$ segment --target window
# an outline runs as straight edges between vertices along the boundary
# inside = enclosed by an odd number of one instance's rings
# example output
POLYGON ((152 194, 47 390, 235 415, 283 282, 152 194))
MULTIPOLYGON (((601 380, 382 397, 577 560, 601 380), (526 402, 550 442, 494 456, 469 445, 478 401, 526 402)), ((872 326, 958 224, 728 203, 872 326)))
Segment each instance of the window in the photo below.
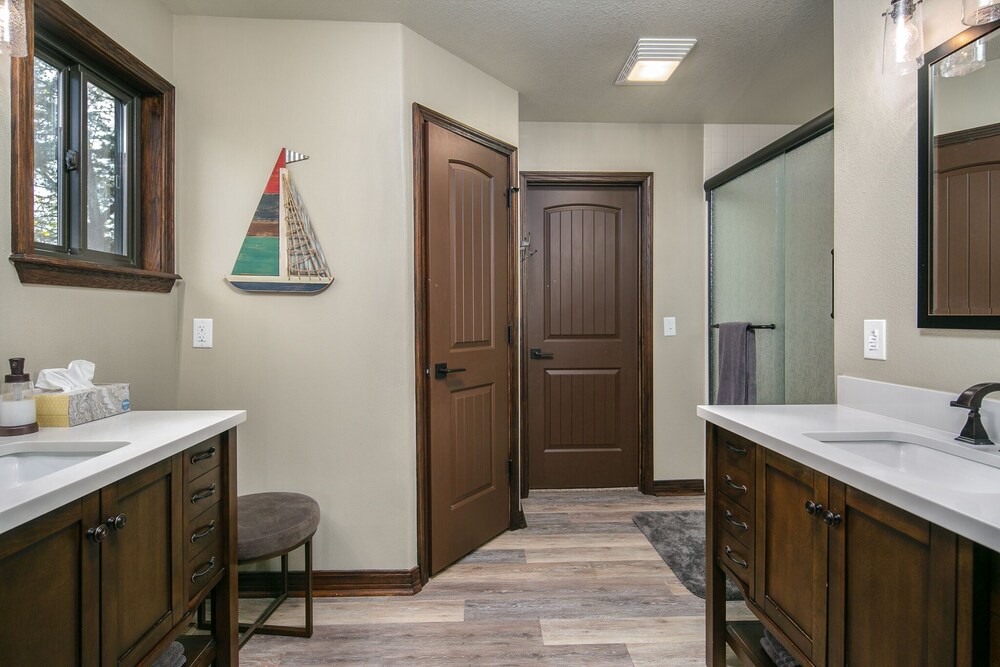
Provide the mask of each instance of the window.
POLYGON ((12 100, 14 187, 12 194, 12 257, 22 282, 169 292, 178 276, 173 273, 173 87, 59 0, 26 0, 33 7, 34 21, 29 27, 29 57, 12 60, 12 100))

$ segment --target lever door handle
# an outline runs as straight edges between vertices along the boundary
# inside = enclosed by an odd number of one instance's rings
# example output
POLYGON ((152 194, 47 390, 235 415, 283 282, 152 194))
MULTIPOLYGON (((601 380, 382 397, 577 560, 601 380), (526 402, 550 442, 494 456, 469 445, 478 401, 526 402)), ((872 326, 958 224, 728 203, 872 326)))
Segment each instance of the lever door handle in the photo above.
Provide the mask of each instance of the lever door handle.
POLYGON ((553 359, 555 354, 543 352, 540 348, 530 348, 530 355, 531 359, 539 360, 544 359, 553 359))
POLYGON ((461 368, 449 369, 447 363, 436 363, 434 368, 435 372, 435 379, 446 379, 451 374, 465 372, 466 368, 461 368))

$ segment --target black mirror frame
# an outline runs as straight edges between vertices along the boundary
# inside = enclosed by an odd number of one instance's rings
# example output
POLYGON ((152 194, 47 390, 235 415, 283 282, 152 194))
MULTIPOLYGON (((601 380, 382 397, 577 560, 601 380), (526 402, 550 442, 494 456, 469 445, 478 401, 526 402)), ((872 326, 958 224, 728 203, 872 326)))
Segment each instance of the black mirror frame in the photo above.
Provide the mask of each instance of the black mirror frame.
POLYGON ((962 329, 991 330, 1000 329, 1000 315, 935 315, 931 313, 931 275, 933 254, 931 227, 934 217, 934 176, 931 163, 933 140, 931 125, 933 111, 930 96, 930 69, 932 65, 972 42, 1000 28, 1000 20, 969 28, 925 54, 924 64, 917 72, 918 154, 918 239, 917 312, 917 327, 935 329, 962 329))

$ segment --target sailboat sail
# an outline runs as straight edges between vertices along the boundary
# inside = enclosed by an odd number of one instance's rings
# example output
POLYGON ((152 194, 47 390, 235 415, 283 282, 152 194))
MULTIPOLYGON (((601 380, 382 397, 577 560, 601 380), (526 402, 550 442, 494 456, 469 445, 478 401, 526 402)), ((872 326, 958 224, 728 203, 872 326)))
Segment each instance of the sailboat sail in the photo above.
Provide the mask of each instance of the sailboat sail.
POLYGON ((282 148, 250 224, 232 271, 226 279, 234 288, 250 292, 282 292, 315 293, 326 289, 333 279, 305 207, 287 168, 289 164, 309 159, 303 154, 282 148))

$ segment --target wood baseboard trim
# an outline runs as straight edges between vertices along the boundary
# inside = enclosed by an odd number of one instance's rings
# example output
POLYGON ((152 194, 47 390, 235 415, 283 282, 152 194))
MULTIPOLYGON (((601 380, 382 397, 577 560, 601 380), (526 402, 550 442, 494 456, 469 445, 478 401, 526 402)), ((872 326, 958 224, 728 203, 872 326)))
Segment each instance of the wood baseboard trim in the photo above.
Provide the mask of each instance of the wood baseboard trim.
POLYGON ((705 495, 705 484, 703 479, 679 479, 677 480, 653 480, 652 495, 657 496, 672 496, 705 495))
MULTIPOLYGON (((313 596, 320 597, 404 596, 417 594, 422 588, 419 569, 415 567, 409 570, 313 571, 313 596)), ((240 593, 246 597, 262 596, 275 593, 281 589, 281 572, 243 572, 239 574, 240 593)), ((303 597, 305 588, 305 576, 303 571, 291 571, 289 575, 290 596, 303 597)))

